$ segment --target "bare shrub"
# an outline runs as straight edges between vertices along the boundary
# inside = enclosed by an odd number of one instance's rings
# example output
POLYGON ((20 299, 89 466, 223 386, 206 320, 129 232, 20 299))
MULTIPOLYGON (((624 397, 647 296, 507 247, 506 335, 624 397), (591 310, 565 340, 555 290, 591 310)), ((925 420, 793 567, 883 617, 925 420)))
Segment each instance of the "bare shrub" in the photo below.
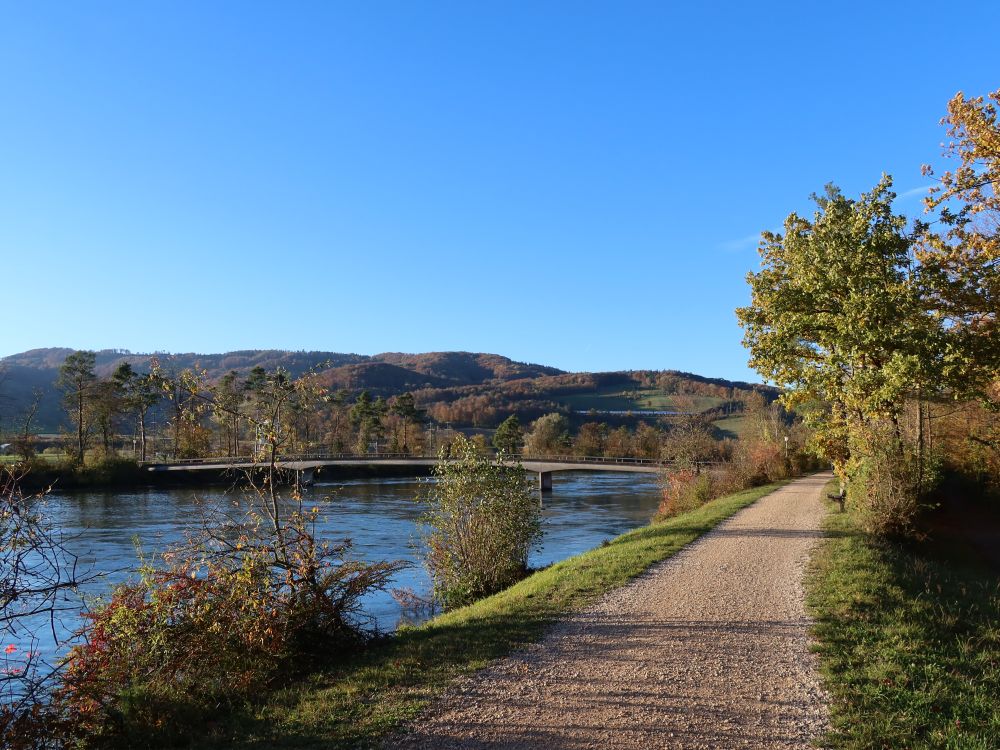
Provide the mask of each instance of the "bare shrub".
POLYGON ((75 612, 79 605, 75 589, 94 575, 79 571, 76 557, 67 550, 64 539, 56 532, 44 513, 45 493, 25 496, 20 489, 21 474, 10 468, 4 468, 0 480, 0 631, 0 738, 4 747, 24 748, 44 745, 51 730, 54 716, 49 703, 49 694, 58 666, 42 656, 40 631, 49 630, 56 641, 63 613, 75 612))
POLYGON ((681 467, 691 467, 700 462, 714 461, 718 456, 720 445, 714 438, 710 423, 700 415, 689 415, 678 419, 673 425, 661 441, 660 458, 681 467))
POLYGON ((92 610, 82 634, 85 642, 72 650, 57 699, 73 740, 119 734, 133 738, 146 735, 191 736, 210 713, 228 705, 251 702, 293 678, 361 647, 366 637, 360 626, 360 599, 369 592, 387 588, 390 577, 406 564, 399 562, 367 563, 350 558, 351 542, 325 543, 314 538, 318 507, 304 509, 299 498, 288 516, 271 515, 272 497, 252 495, 237 506, 208 515, 200 528, 156 561, 144 560, 137 579, 115 588, 108 601, 92 610))
POLYGON ((899 436, 891 424, 873 423, 855 431, 852 442, 851 457, 847 468, 849 497, 860 498, 863 522, 868 531, 881 535, 912 535, 915 530, 914 522, 919 509, 922 479, 922 467, 913 452, 899 436))
POLYGON ((700 473, 693 469, 686 468, 672 471, 664 475, 662 496, 655 519, 659 521, 696 509, 717 496, 717 484, 707 472, 700 473))
POLYGON ((682 465, 665 473, 662 480, 662 498, 654 521, 663 520, 695 509, 716 498, 792 476, 794 468, 800 467, 804 469, 815 468, 811 459, 797 449, 787 457, 784 441, 761 439, 744 439, 727 445, 722 455, 729 454, 725 461, 700 470, 694 465, 682 465))

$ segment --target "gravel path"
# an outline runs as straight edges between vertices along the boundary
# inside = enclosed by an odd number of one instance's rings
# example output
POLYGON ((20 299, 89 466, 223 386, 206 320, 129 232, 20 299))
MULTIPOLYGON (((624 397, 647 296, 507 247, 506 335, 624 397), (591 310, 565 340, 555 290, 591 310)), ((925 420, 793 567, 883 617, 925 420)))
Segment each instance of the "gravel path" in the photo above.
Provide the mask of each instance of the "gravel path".
POLYGON ((825 699, 809 649, 809 620, 803 608, 802 573, 810 551, 819 537, 824 509, 820 497, 829 473, 798 480, 768 495, 643 576, 556 625, 542 641, 454 684, 408 732, 388 743, 387 748, 547 748, 807 748, 826 727, 825 699))

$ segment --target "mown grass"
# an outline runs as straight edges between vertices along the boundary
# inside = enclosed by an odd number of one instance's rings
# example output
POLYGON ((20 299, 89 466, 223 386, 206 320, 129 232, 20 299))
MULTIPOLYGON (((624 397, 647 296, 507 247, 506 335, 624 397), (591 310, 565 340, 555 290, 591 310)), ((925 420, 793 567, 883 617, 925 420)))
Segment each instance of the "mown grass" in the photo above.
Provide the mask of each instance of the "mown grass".
POLYGON ((860 748, 997 750, 1000 746, 1000 588, 996 574, 946 542, 902 543, 875 540, 862 533, 855 514, 833 512, 827 519, 828 537, 814 556, 808 583, 808 602, 817 623, 815 631, 824 677, 832 699, 831 709, 833 729, 826 741, 833 748, 860 748))
POLYGON ((200 747, 263 746, 271 748, 319 748, 370 747, 417 715, 448 682, 541 637, 546 627, 561 615, 584 606, 602 594, 620 586, 671 555, 730 516, 783 484, 776 483, 712 501, 696 511, 624 534, 602 546, 542 570, 504 592, 467 607, 447 613, 419 627, 404 629, 335 670, 315 675, 303 684, 279 693, 262 708, 205 728, 200 747))

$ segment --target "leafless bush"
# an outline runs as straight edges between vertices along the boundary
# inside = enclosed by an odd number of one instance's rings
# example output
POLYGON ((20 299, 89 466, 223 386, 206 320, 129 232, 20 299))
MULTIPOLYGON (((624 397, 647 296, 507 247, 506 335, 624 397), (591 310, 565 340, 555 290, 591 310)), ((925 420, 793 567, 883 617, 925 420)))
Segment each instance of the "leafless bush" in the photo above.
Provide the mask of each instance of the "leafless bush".
POLYGON ((45 493, 25 496, 21 490, 22 473, 6 467, 0 480, 0 635, 0 735, 4 747, 32 747, 44 744, 49 720, 49 693, 58 668, 53 657, 44 655, 41 646, 46 631, 52 636, 50 642, 58 644, 62 618, 77 614, 80 606, 77 588, 95 575, 79 569, 77 558, 67 550, 64 539, 54 529, 44 514, 45 493))

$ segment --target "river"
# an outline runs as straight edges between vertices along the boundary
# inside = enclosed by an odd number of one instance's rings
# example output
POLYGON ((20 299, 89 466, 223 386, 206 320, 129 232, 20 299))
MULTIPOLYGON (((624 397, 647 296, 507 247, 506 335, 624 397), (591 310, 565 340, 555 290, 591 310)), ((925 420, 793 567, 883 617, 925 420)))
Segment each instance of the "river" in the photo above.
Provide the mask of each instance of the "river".
MULTIPOLYGON (((137 560, 133 539, 139 540, 147 556, 182 538, 186 526, 197 517, 199 504, 224 499, 227 489, 216 487, 197 489, 149 489, 127 492, 80 492, 52 493, 47 500, 46 513, 66 536, 68 549, 79 557, 80 567, 104 574, 100 581, 88 585, 84 595, 93 597, 130 576, 137 560)), ((333 540, 351 538, 356 556, 369 561, 406 559, 414 564, 393 577, 393 588, 408 588, 422 595, 429 591, 429 578, 420 563, 419 530, 420 503, 416 500, 428 481, 414 478, 367 478, 317 484, 306 490, 305 504, 321 507, 316 536, 333 540)), ((563 472, 553 474, 553 492, 543 497, 543 540, 528 559, 531 567, 540 568, 595 547, 604 540, 647 523, 657 508, 660 494, 656 477, 637 473, 563 472)), ((370 625, 384 632, 396 629, 401 617, 400 607, 388 592, 376 592, 365 599, 364 606, 370 625)), ((36 645, 49 659, 59 650, 44 627, 36 645)), ((59 631, 63 639, 80 623, 70 616, 59 631)), ((16 644, 22 648, 30 647, 27 639, 16 644)))

